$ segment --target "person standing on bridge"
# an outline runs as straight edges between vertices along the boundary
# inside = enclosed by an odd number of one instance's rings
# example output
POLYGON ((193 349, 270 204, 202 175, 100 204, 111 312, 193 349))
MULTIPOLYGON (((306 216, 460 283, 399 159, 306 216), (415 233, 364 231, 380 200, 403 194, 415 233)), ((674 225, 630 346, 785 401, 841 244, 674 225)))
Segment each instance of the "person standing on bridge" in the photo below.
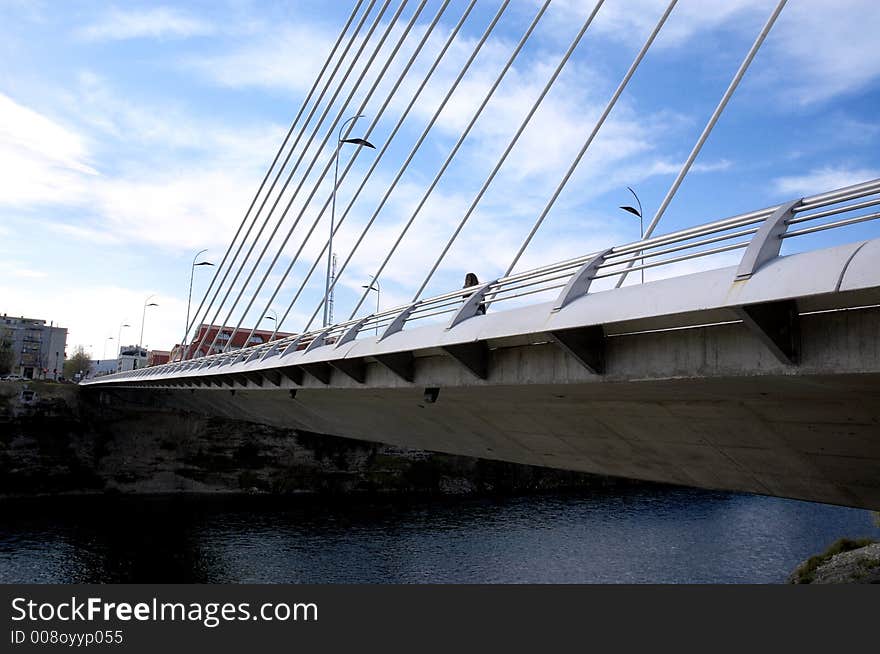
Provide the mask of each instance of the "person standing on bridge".
MULTIPOLYGON (((476 274, 472 272, 468 272, 465 277, 463 288, 469 288, 476 286, 480 283, 476 274)), ((486 309, 485 305, 481 303, 477 309, 477 315, 483 315, 486 313, 486 309)), ((466 301, 470 294, 467 294, 463 296, 466 301)))

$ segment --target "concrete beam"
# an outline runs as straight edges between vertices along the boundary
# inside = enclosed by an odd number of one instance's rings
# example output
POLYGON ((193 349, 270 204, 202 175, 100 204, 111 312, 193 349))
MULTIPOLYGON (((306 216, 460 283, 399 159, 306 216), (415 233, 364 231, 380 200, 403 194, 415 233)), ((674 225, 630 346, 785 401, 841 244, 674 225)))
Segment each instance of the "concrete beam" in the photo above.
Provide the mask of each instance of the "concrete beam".
POLYGON ((800 357, 801 346, 800 331, 800 321, 796 302, 792 300, 744 306, 735 309, 736 315, 740 317, 745 325, 763 342, 779 361, 786 364, 797 365, 800 357))
POLYGON ((451 345, 444 346, 442 349, 479 378, 484 380, 488 378, 488 347, 484 341, 476 341, 471 343, 451 345))
POLYGON ((277 369, 280 373, 298 385, 302 387, 304 374, 302 369, 296 366, 288 366, 277 369))
POLYGON ((374 357, 377 361, 399 377, 408 382, 413 382, 414 378, 414 357, 412 352, 401 352, 399 353, 393 353, 378 355, 374 357))
POLYGON ((605 335, 603 326, 591 326, 586 328, 555 331, 550 333, 552 340, 564 351, 572 356, 592 373, 600 375, 605 373, 605 335))
POLYGON ((214 377, 219 381, 221 386, 225 384, 225 385, 229 387, 233 387, 235 382, 233 378, 229 375, 225 375, 221 374, 214 377))
POLYGON ((248 386, 248 378, 244 375, 240 373, 235 373, 228 376, 236 383, 245 388, 248 386))
POLYGON ((321 362, 319 363, 312 363, 300 364, 300 367, 324 384, 329 386, 333 369, 326 363, 321 362))
POLYGON ((341 359, 330 361, 331 366, 350 377, 355 381, 361 384, 365 383, 366 379, 366 364, 364 359, 360 358, 354 358, 350 359, 341 359))

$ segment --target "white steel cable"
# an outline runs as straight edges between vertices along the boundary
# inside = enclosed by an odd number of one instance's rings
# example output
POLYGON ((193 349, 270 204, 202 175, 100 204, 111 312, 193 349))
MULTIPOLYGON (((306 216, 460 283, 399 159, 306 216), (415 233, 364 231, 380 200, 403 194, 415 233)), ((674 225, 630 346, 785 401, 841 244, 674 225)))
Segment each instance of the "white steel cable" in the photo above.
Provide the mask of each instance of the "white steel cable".
POLYGON ((602 113, 590 134, 539 216, 519 250, 506 271, 504 276, 508 276, 512 271, 572 175, 595 138, 613 108, 662 28, 675 5, 678 0, 672 0, 667 7, 660 19, 636 56, 602 113))
MULTIPOLYGON (((240 265, 236 271, 232 281, 214 315, 210 322, 215 323, 237 281, 242 270, 250 257, 281 198, 313 140, 318 133, 323 122, 329 113, 344 85, 374 33, 381 23, 382 17, 390 4, 391 0, 385 0, 372 24, 354 56, 350 65, 326 106, 319 120, 296 162, 263 222, 240 265)), ((208 351, 215 345, 222 330, 218 329, 217 334, 208 351)), ((391 22, 382 37, 387 36, 395 23, 391 22)), ((357 88, 357 83, 352 89, 348 99, 350 99, 357 88)), ((398 15, 402 8, 408 0, 402 0, 401 5, 398 10, 398 15)), ((334 122, 328 133, 332 132, 335 127, 334 122)), ((202 347, 204 338, 199 343, 198 348, 202 347)), ((377 47, 373 53, 374 57, 379 50, 377 47)))
MULTIPOLYGON (((542 5, 529 25, 525 33, 516 46, 471 119, 420 200, 417 206, 377 271, 372 277, 374 280, 378 278, 417 217, 419 212, 436 186, 460 148, 504 77, 528 40, 550 4, 550 0, 546 0, 542 5)), ((365 291, 352 312, 351 317, 355 316, 370 291, 365 291)), ((309 322, 309 326, 323 304, 322 300, 309 322)), ((334 287, 342 273, 341 269, 334 281, 334 287)))
MULTIPOLYGON (((281 154, 284 150, 297 124, 305 109, 311 101, 316 89, 340 45, 344 36, 365 0, 358 0, 349 17, 302 104, 272 162, 223 256, 221 262, 217 267, 197 309, 193 314, 193 322, 187 321, 186 330, 181 343, 181 358, 186 358, 188 335, 196 323, 206 300, 219 276, 255 204, 275 166, 281 154)), ((328 86, 360 28, 361 22, 353 34, 352 38, 327 80, 328 86)), ((308 123, 308 119, 302 125, 296 142, 305 129, 308 123)), ((280 175, 289 158, 289 153, 277 174, 280 175)), ((372 0, 364 16, 368 14, 375 0, 372 0)), ((290 153, 295 148, 295 144, 291 146, 290 153)), ((266 195, 271 193, 271 187, 266 195)), ((245 234, 243 241, 248 238, 245 234)))
POLYGON ((545 85, 494 167, 484 182, 430 270, 412 298, 413 303, 419 298, 479 203, 521 136, 573 53, 579 44, 605 0, 598 0, 545 85))
MULTIPOLYGON (((750 65, 786 4, 787 0, 780 0, 754 42, 729 85, 692 150, 644 233, 643 238, 649 237, 653 232, 691 167, 708 137, 750 65)), ((616 285, 618 289, 625 281, 630 265, 622 274, 616 285)))
MULTIPOLYGON (((334 236, 343 221, 373 172, 388 149, 412 107, 450 46, 475 5, 477 0, 471 0, 453 29, 415 93, 393 129, 379 151, 350 201, 347 208, 333 229, 334 236)), ((422 39, 413 53, 364 136, 367 140, 378 121, 423 48, 437 23, 449 4, 449 0, 446 0, 438 11, 433 21, 426 30, 422 39)), ((303 238, 299 248, 292 258, 275 288, 264 309, 264 313, 270 308, 310 238, 320 221, 332 199, 332 194, 314 220, 309 230, 303 238)), ((357 149, 349 160, 336 186, 337 190, 353 165, 360 149, 357 149)), ((326 243, 317 258, 309 274, 314 270, 327 248, 326 243)), ((279 330, 279 324, 286 316, 276 320, 271 340, 279 330)), ((255 325, 248 338, 252 336, 256 328, 255 325)))
MULTIPOLYGON (((251 295, 247 305, 233 331, 230 339, 237 334, 259 294, 282 254, 287 244, 318 190, 330 167, 329 161, 315 182, 312 189, 270 263, 267 267, 256 289, 251 295)), ((377 75, 371 87, 356 112, 356 117, 360 116, 365 109, 418 19, 428 0, 421 0, 417 9, 413 14, 381 70, 377 75)), ((283 211, 277 223, 238 295, 229 312, 228 320, 248 286, 252 278, 293 203, 294 199, 302 186, 302 181, 290 201, 283 211)), ((325 138, 315 155, 306 174, 310 171, 319 158, 322 149, 328 139, 325 138)), ((389 94, 383 106, 383 111, 402 80, 402 76, 389 94)), ((340 128, 340 132, 335 151, 339 148, 342 142, 342 131, 351 119, 344 122, 340 128)), ((347 105, 347 101, 334 122, 334 126, 341 119, 347 105)), ((371 132, 381 116, 381 112, 374 119, 370 127, 371 132)), ((333 157, 333 162, 338 163, 338 150, 333 157)), ((257 322, 251 332, 251 336, 256 329, 257 322)), ((372 60, 366 65, 369 69, 372 60)), ((396 22, 397 14, 393 20, 396 22)), ((443 6, 448 5, 448 0, 443 6)))
MULTIPOLYGON (((427 136, 473 62, 509 5, 510 0, 503 0, 499 8, 464 64, 431 118, 385 192, 379 204, 362 230, 349 255, 339 271, 343 272, 380 213, 385 204, 427 136)), ((289 304, 282 318, 279 322, 283 324, 306 285, 317 264, 317 259, 296 294, 289 304)), ((351 202, 345 212, 352 208, 351 202)))

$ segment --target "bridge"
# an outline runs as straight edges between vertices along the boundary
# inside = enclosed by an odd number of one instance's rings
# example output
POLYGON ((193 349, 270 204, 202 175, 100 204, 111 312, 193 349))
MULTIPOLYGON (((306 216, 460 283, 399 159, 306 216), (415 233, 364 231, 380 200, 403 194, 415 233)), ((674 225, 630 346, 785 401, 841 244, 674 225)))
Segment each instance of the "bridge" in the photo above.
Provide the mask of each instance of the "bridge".
MULTIPOLYGON (((436 451, 707 488, 734 490, 880 509, 880 237, 866 232, 880 215, 880 180, 871 180, 654 237, 654 229, 784 2, 780 2, 750 51, 642 239, 518 273, 514 266, 580 159, 579 155, 503 277, 423 299, 424 282, 411 303, 359 316, 362 300, 350 319, 250 347, 195 357, 185 349, 180 361, 89 380, 84 387, 107 398, 145 398, 172 408, 436 451), (842 245, 816 247, 815 234, 833 234, 842 245), (635 284, 635 273, 650 271, 652 280, 635 284), (848 244, 846 234, 862 235, 848 244)), ((673 8, 672 1, 609 103, 609 111, 673 8)), ((210 310, 225 277, 206 294, 189 329, 210 310)), ((247 236, 221 268, 237 276, 244 263, 235 264, 247 236)), ((334 155, 336 166, 344 135, 341 130, 334 155)), ((320 256, 332 249, 332 236, 320 256)))
POLYGON ((782 240, 878 218, 880 213, 859 213, 859 208, 880 204, 880 179, 876 181, 621 246, 250 348, 113 375, 86 382, 91 387, 155 392, 165 404, 217 415, 444 452, 703 487, 738 490, 880 509, 880 238, 779 257, 782 240), (736 248, 745 250, 738 265, 594 292, 589 289, 595 280, 621 274, 629 261, 651 269, 736 248), (527 295, 552 299, 505 309, 504 304, 527 295))

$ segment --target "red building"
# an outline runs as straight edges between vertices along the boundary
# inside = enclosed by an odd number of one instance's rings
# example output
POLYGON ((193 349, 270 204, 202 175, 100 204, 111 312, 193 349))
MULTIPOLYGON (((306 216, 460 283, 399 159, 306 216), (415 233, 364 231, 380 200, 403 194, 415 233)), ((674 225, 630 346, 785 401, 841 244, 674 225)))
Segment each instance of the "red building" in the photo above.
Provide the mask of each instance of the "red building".
MULTIPOLYGON (((232 338, 234 327, 224 327, 202 324, 187 348, 187 358, 193 358, 221 352, 225 350, 235 350, 243 347, 263 344, 271 338, 273 333, 271 330, 256 330, 249 340, 245 342, 252 329, 244 327, 240 328, 232 338), (209 353, 209 347, 217 336, 216 344, 209 353), (199 343, 202 343, 200 347, 196 348, 199 343)), ((182 345, 178 344, 174 346, 170 354, 170 359, 178 361, 182 345)), ((287 337, 293 334, 285 332, 276 332, 275 340, 287 337)))
POLYGON ((171 354, 171 351, 157 350, 148 351, 146 366, 152 366, 161 365, 169 362, 171 354))

